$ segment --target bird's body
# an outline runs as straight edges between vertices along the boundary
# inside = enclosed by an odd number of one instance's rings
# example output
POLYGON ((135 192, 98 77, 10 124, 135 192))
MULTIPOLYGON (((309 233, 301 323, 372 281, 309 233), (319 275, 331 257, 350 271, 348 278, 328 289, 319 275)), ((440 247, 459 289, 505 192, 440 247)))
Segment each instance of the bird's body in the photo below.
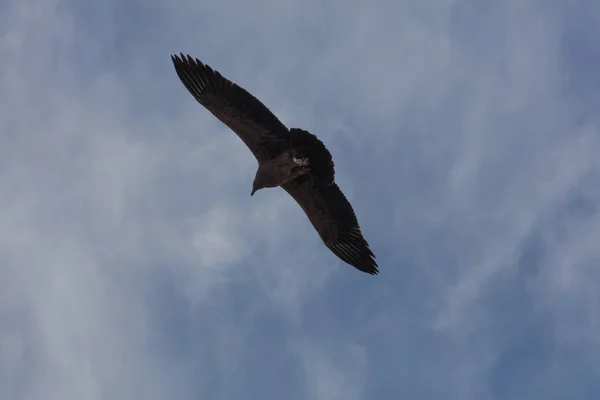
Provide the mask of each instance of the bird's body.
POLYGON ((366 273, 378 274, 378 267, 374 256, 362 234, 352 207, 334 180, 334 165, 331 154, 316 136, 302 129, 288 128, 262 103, 244 89, 225 78, 218 72, 198 60, 182 54, 171 56, 175 69, 182 83, 198 102, 236 133, 253 153, 259 164, 254 180, 251 195, 263 188, 280 186, 293 197, 303 210, 327 247, 343 261, 366 273))
POLYGON ((310 171, 308 159, 296 158, 292 149, 286 149, 273 158, 260 163, 256 174, 251 195, 257 190, 261 188, 273 187, 280 186, 295 179, 300 176, 310 171))

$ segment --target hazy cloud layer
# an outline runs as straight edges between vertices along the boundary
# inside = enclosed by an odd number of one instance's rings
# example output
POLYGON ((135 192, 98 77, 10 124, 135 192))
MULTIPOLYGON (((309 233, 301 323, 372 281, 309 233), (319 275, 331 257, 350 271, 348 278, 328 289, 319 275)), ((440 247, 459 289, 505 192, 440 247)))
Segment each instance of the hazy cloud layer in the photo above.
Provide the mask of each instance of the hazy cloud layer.
POLYGON ((591 399, 600 396, 600 245, 600 117, 600 54, 596 39, 600 34, 600 4, 593 2, 447 0, 413 1, 270 1, 88 2, 48 0, 10 1, 0 8, 0 399, 399 399, 591 399), (321 137, 334 155, 338 181, 352 202, 381 267, 381 275, 371 278, 338 261, 323 245, 297 204, 280 188, 249 195, 256 162, 240 140, 192 99, 176 76, 169 55, 180 51, 198 57, 262 99, 287 125, 307 129, 321 137))

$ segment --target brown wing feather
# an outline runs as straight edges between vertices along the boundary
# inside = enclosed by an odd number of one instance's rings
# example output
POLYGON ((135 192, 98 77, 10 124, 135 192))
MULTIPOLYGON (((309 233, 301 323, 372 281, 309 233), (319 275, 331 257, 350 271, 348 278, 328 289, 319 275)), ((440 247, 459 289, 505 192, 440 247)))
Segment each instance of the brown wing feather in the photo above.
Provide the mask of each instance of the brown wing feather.
POLYGON ((178 76, 183 84, 198 102, 236 133, 244 142, 259 161, 265 158, 273 143, 279 141, 283 145, 289 142, 289 132, 286 126, 260 101, 246 90, 222 76, 219 72, 198 60, 181 54, 181 56, 173 55, 171 57, 178 76))
POLYGON ((327 185, 322 185, 317 181, 303 181, 299 179, 282 185, 283 189, 293 197, 305 212, 312 224, 319 234, 324 243, 334 254, 347 263, 364 272, 375 275, 379 272, 375 257, 361 231, 353 208, 335 182, 327 185))

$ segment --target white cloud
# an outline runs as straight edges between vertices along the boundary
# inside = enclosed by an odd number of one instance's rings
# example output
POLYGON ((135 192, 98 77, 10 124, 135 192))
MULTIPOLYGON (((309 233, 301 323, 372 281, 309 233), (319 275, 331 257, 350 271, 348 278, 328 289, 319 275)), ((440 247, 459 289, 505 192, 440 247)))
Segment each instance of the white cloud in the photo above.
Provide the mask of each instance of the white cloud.
POLYGON ((402 395, 419 398, 530 398, 549 392, 594 393, 593 381, 562 368, 598 375, 597 267, 599 123, 580 111, 595 106, 572 90, 568 79, 582 75, 566 63, 562 40, 571 27, 558 5, 534 2, 437 1, 431 2, 261 2, 103 3, 78 4, 60 1, 11 2, 0 7, 0 138, 0 397, 9 399, 246 397, 355 398, 402 395), (280 189, 249 195, 256 161, 236 136, 193 101, 176 77, 168 55, 181 51, 197 56, 255 94, 290 126, 304 127, 321 137, 334 154, 339 182, 352 202, 381 266, 381 276, 369 278, 340 262, 325 248, 297 204, 280 189), (523 378, 535 370, 538 381, 523 378))
POLYGON ((302 361, 307 385, 307 398, 322 399, 358 399, 363 398, 363 392, 367 377, 367 357, 363 347, 331 339, 320 339, 318 344, 312 341, 305 340, 293 343, 292 347, 302 361))

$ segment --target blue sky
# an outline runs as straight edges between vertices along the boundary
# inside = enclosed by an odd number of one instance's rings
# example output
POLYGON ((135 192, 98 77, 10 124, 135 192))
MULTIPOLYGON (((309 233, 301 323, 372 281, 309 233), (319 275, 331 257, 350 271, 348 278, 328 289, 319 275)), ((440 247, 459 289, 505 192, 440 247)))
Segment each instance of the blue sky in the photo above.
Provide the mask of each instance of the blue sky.
POLYGON ((345 399, 597 399, 600 395, 600 212, 600 50, 600 2, 444 0, 412 1, 181 0, 177 2, 139 1, 8 0, 0 5, 0 332, 0 399, 345 399), (304 128, 321 137, 334 156, 338 182, 352 203, 381 268, 380 276, 368 276, 341 262, 326 249, 296 203, 278 188, 250 194, 256 162, 241 140, 194 101, 177 78, 169 56, 180 51, 197 57, 256 95, 289 126, 304 128))

